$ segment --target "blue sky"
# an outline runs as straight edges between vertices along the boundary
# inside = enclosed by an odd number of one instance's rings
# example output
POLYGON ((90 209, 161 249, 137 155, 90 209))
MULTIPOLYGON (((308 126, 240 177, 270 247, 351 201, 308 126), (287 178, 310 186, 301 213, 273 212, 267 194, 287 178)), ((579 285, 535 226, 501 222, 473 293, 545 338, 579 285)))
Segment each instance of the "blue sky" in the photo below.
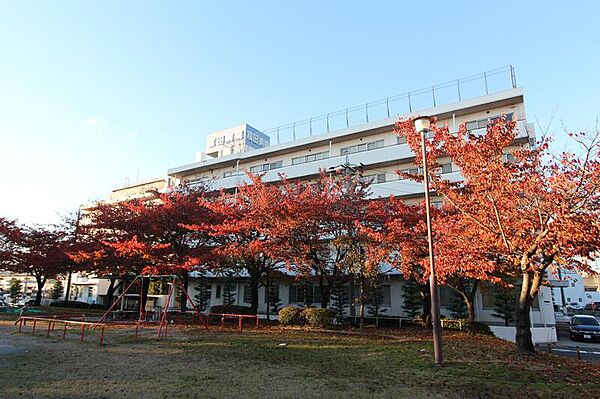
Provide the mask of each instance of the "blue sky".
POLYGON ((0 176, 3 188, 0 197, 0 215, 32 222, 57 221, 56 213, 76 209, 78 204, 103 197, 129 177, 130 181, 162 175, 167 168, 191 162, 196 151, 202 150, 207 133, 244 122, 263 129, 506 65, 515 65, 518 84, 524 87, 528 119, 547 125, 556 108, 553 130, 557 132, 557 145, 565 145, 561 124, 573 129, 592 129, 600 110, 600 45, 599 2, 493 2, 452 2, 342 1, 338 2, 224 1, 214 2, 88 1, 0 1, 0 176))

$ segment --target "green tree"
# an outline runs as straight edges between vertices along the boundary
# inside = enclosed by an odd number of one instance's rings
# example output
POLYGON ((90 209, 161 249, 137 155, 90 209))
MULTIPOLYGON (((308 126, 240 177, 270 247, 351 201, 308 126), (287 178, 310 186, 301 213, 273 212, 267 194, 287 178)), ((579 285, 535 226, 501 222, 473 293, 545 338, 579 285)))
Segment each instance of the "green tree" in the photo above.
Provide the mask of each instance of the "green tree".
POLYGON ((194 289, 198 292, 194 296, 195 301, 196 305, 201 312, 207 309, 210 300, 211 294, 211 286, 208 282, 205 271, 200 271, 198 278, 198 284, 194 289))
POLYGON ((21 282, 17 279, 13 277, 10 281, 9 293, 12 303, 16 303, 20 298, 22 293, 22 286, 21 282))
POLYGON ((331 309, 335 312, 338 323, 344 319, 345 314, 345 310, 349 305, 349 298, 344 286, 338 283, 335 286, 332 291, 331 300, 331 309))
POLYGON ((495 295, 495 303, 493 317, 499 318, 503 320, 505 326, 509 326, 509 324, 515 320, 516 303, 515 302, 516 296, 516 292, 514 288, 510 287, 494 287, 495 295))
POLYGON ((369 315, 376 318, 380 316, 380 313, 384 313, 388 310, 382 307, 384 297, 382 288, 381 283, 378 278, 374 278, 372 282, 369 292, 370 299, 368 306, 368 311, 369 315))
POLYGON ((51 292, 51 296, 52 300, 56 301, 62 298, 64 294, 64 287, 62 282, 60 279, 56 279, 54 283, 51 292))
POLYGON ((448 290, 451 296, 450 300, 450 304, 447 308, 450 310, 451 316, 455 319, 463 319, 467 317, 467 307, 465 302, 463 298, 457 294, 454 290, 448 290))
POLYGON ((420 292, 418 284, 414 279, 410 279, 405 281, 402 292, 404 315, 412 319, 416 318, 421 312, 423 308, 423 299, 420 292))
POLYGON ((267 306, 270 306, 271 312, 275 314, 278 313, 279 309, 281 305, 281 300, 279 296, 279 293, 278 286, 273 285, 271 281, 271 284, 269 285, 268 296, 268 302, 267 306))

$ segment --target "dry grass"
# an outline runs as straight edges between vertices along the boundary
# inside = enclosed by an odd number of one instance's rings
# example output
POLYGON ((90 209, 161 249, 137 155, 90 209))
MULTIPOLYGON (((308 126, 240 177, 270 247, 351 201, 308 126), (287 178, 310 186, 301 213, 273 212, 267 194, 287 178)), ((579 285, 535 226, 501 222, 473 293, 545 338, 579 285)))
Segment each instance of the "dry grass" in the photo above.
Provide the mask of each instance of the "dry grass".
POLYGON ((494 397, 585 397, 590 398, 600 394, 598 387, 600 375, 597 365, 541 353, 531 359, 521 359, 514 355, 512 345, 490 337, 473 337, 458 333, 445 334, 447 364, 439 370, 433 366, 429 333, 416 330, 386 331, 386 337, 364 337, 272 328, 241 333, 176 329, 168 340, 154 341, 151 330, 141 339, 135 342, 130 330, 111 330, 108 334, 107 346, 99 347, 97 337, 90 337, 86 343, 80 344, 75 336, 65 341, 58 336, 49 338, 16 333, 16 329, 5 322, 0 325, 0 397, 77 398, 268 397, 370 397, 450 397, 463 398, 494 397))

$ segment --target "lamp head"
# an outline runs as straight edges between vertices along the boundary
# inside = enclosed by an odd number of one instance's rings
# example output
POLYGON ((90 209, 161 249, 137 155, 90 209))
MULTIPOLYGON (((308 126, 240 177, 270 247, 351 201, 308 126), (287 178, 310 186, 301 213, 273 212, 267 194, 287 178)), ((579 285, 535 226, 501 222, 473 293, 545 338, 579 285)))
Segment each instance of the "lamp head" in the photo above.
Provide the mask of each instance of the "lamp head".
POLYGON ((417 132, 417 133, 421 133, 423 131, 429 131, 431 123, 431 118, 427 116, 421 116, 413 120, 414 125, 417 132))

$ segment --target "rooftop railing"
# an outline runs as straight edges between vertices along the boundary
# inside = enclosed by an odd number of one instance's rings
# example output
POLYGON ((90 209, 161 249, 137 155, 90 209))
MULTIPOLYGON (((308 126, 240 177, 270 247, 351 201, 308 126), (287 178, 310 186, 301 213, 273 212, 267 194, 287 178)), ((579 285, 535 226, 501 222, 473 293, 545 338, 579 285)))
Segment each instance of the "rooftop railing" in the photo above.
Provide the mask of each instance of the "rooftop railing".
POLYGON ((371 122, 388 119, 392 116, 415 112, 432 107, 458 102, 463 100, 506 90, 517 87, 515 72, 512 64, 502 67, 413 91, 328 113, 268 129, 262 132, 275 139, 277 144, 293 141, 299 138, 322 134, 371 122))

